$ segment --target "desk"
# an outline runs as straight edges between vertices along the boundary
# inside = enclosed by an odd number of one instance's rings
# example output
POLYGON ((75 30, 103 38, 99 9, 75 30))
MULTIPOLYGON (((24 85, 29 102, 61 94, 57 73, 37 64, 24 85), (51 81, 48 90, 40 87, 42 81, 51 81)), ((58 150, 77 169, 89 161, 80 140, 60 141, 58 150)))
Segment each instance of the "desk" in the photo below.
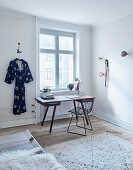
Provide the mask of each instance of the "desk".
POLYGON ((50 100, 45 100, 40 97, 35 98, 35 99, 37 102, 45 107, 46 107, 46 108, 43 119, 41 126, 42 124, 42 127, 45 120, 49 107, 50 106, 54 106, 52 117, 50 128, 49 133, 51 133, 54 119, 56 110, 56 106, 60 105, 61 102, 69 101, 73 101, 74 105, 75 112, 76 114, 76 101, 80 102, 85 115, 86 120, 87 124, 89 124, 87 119, 83 103, 84 100, 89 100, 91 98, 95 98, 91 96, 80 96, 78 95, 74 96, 76 95, 72 96, 74 95, 70 95, 68 96, 55 96, 55 98, 50 100))

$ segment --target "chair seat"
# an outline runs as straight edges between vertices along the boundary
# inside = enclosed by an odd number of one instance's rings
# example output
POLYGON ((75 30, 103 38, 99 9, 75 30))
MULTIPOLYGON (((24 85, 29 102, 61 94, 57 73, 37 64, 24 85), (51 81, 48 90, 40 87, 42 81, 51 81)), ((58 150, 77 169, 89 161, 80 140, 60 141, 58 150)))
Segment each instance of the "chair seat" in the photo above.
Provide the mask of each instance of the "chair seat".
MULTIPOLYGON (((82 107, 76 107, 76 111, 75 113, 75 109, 70 110, 67 112, 71 112, 71 114, 75 115, 75 114, 83 116, 81 115, 85 115, 84 114, 82 107)), ((84 108, 87 115, 89 115, 89 114, 92 110, 93 109, 85 108, 84 108)))

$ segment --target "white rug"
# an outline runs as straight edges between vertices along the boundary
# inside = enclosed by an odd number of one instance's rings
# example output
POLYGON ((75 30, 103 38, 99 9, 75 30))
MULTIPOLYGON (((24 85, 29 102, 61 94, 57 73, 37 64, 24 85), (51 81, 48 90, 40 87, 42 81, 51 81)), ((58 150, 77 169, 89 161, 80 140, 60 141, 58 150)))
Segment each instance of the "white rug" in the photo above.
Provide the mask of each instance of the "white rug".
POLYGON ((0 155, 0 170, 65 170, 65 168, 57 162, 53 155, 45 153, 40 153, 40 151, 43 151, 39 148, 34 148, 36 149, 24 150, 10 151, 6 152, 2 152, 0 155))
POLYGON ((51 146, 45 148, 45 151, 52 153, 61 164, 65 166, 68 170, 133 170, 133 144, 132 144, 125 140, 121 138, 110 133, 104 133, 102 134, 88 136, 78 139, 65 142, 51 146))

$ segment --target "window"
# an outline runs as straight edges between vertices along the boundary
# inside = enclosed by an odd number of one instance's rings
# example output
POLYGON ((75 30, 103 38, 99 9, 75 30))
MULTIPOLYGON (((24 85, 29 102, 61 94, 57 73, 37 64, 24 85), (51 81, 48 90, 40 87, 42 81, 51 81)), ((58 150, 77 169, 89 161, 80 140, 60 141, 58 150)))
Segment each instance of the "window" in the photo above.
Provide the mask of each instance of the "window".
POLYGON ((52 79, 53 77, 53 69, 51 68, 45 68, 44 74, 45 76, 44 75, 45 79, 52 79))
POLYGON ((58 31, 48 30, 41 28, 40 31, 40 89, 47 88, 49 88, 53 90, 66 89, 68 84, 73 83, 75 72, 75 33, 73 33, 58 31))

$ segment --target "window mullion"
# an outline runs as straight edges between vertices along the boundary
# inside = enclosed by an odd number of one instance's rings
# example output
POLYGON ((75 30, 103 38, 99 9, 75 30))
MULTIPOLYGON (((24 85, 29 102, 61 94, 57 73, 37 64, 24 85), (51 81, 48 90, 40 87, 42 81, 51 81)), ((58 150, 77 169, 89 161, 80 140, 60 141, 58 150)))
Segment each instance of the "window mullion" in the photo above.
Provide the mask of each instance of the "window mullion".
POLYGON ((44 49, 40 48, 40 53, 55 53, 55 50, 51 49, 44 49))
POLYGON ((55 70, 56 76, 56 89, 59 89, 59 37, 60 36, 56 35, 56 57, 55 66, 56 72, 55 70))
POLYGON ((63 50, 59 50, 59 54, 73 54, 73 51, 63 50))
POLYGON ((73 82, 74 81, 77 75, 76 74, 76 40, 75 35, 74 33, 73 40, 73 80, 74 78, 73 82))

